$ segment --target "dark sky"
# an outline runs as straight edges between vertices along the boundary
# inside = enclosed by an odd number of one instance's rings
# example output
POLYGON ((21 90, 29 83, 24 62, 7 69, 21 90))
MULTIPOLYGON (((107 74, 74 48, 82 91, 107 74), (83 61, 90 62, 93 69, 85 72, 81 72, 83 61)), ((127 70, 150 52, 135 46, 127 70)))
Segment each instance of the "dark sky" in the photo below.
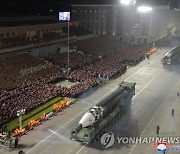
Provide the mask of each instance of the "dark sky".
MULTIPOLYGON (((34 15, 38 14, 45 15, 53 14, 57 14, 58 11, 68 11, 72 2, 75 3, 79 2, 80 3, 86 3, 105 4, 116 4, 121 0, 0 0, 0 15, 4 16, 9 15, 30 15, 34 14, 34 15)), ((155 5, 165 5, 169 3, 170 3, 174 6, 172 7, 177 7, 177 4, 179 0, 137 0, 139 4, 140 2, 146 1, 151 3, 155 5)))

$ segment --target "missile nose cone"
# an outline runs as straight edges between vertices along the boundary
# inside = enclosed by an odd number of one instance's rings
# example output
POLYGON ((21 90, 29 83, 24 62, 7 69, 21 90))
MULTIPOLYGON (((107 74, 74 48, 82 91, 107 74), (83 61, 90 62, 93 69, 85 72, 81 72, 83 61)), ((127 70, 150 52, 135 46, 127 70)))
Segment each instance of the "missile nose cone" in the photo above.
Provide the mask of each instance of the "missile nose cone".
POLYGON ((84 115, 79 122, 79 124, 83 125, 82 126, 82 127, 86 127, 91 125, 95 122, 95 118, 93 114, 89 112, 85 113, 84 115))

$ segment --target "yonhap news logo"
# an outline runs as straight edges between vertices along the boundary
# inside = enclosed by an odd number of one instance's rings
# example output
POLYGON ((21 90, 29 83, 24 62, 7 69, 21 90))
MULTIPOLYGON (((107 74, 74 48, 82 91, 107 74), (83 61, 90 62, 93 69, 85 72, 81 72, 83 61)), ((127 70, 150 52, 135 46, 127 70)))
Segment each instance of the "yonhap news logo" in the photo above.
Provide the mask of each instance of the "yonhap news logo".
POLYGON ((160 152, 166 152, 167 150, 167 148, 171 147, 171 144, 167 143, 154 143, 153 147, 157 148, 157 151, 160 152))
POLYGON ((144 144, 148 143, 146 144, 155 143, 168 143, 172 144, 176 143, 174 144, 180 143, 180 137, 117 137, 118 143, 129 144, 144 144))
POLYGON ((169 147, 170 144, 176 144, 180 143, 180 137, 115 137, 114 133, 113 132, 109 132, 104 134, 103 134, 100 141, 101 143, 103 148, 108 148, 112 147, 115 143, 115 142, 119 144, 150 144, 154 143, 153 146, 157 148, 158 151, 166 151, 166 148, 169 147), (160 144, 161 143, 163 144, 160 144))
POLYGON ((104 134, 101 136, 101 143, 103 148, 108 148, 114 145, 115 141, 114 133, 113 132, 109 132, 104 134))
POLYGON ((153 145, 157 150, 157 152, 170 152, 168 151, 175 152, 180 152, 180 146, 172 146, 171 144, 167 143, 156 143, 153 145))

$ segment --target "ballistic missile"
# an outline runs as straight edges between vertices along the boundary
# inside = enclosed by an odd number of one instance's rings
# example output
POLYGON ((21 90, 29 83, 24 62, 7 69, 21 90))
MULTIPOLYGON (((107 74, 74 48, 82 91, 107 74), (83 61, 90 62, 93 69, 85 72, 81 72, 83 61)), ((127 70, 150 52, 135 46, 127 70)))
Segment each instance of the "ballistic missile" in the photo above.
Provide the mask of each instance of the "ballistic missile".
POLYGON ((125 97, 127 97, 129 90, 130 89, 126 87, 128 86, 123 86, 123 81, 120 85, 116 90, 103 100, 98 103, 97 105, 92 108, 86 113, 84 115, 79 122, 79 127, 87 127, 92 125, 98 121, 98 119, 99 119, 105 115, 109 113, 107 112, 110 111, 117 103, 121 103, 117 100, 121 100, 125 97), (116 100, 113 100, 114 99, 116 100))

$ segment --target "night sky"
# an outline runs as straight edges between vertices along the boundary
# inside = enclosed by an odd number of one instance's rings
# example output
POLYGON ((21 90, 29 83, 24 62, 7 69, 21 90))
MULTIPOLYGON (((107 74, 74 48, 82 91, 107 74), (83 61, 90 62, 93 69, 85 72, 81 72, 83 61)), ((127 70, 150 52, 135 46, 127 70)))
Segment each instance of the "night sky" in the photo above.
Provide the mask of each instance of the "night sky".
MULTIPOLYGON (((62 11, 66 11, 70 10, 70 5, 75 3, 79 3, 84 4, 82 3, 91 4, 116 4, 121 0, 0 0, 0 14, 1 16, 12 15, 38 15, 36 14, 45 15, 54 15, 58 13, 56 12, 62 11)), ((170 3, 171 3, 173 7, 178 7, 178 0, 137 0, 138 3, 147 2, 154 5, 166 5, 170 3)))

